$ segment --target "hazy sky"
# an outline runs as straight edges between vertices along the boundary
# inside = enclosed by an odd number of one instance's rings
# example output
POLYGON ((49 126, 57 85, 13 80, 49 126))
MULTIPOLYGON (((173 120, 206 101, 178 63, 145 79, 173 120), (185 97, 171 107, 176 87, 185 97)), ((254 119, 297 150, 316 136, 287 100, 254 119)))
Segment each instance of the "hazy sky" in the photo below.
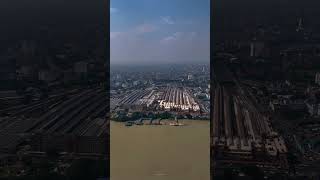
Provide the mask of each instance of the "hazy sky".
POLYGON ((111 64, 146 64, 184 63, 204 63, 209 62, 210 30, 210 0, 131 0, 111 0, 111 7, 110 11, 111 15, 110 33, 111 53, 111 64))

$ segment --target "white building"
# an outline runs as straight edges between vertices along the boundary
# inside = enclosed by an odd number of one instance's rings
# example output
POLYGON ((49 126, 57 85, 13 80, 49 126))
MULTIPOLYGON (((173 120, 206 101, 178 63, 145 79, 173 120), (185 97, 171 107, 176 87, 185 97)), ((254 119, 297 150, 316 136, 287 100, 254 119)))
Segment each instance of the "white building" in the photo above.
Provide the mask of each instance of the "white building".
POLYGON ((135 86, 137 86, 141 83, 138 81, 134 81, 133 84, 135 86))

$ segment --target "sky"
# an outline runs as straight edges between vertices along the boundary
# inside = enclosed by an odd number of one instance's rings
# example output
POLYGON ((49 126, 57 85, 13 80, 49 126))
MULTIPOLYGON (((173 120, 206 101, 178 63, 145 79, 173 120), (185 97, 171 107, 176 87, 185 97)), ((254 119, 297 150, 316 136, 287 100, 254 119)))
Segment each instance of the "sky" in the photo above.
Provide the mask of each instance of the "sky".
POLYGON ((135 65, 146 64, 165 64, 196 63, 209 63, 210 49, 210 0, 111 0, 110 15, 110 36, 111 58, 111 64, 123 64, 127 65, 131 64, 135 65))

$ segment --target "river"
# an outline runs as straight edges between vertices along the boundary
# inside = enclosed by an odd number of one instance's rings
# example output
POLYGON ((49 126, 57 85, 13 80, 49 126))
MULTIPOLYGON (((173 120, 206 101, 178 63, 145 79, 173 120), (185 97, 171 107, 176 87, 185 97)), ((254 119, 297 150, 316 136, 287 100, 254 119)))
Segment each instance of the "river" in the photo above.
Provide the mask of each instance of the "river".
POLYGON ((110 162, 111 168, 111 180, 197 180, 209 180, 210 160, 209 146, 210 140, 209 133, 209 121, 202 121, 186 120, 181 122, 186 126, 152 125, 147 125, 126 127, 123 123, 115 122, 111 122, 111 150, 110 162))

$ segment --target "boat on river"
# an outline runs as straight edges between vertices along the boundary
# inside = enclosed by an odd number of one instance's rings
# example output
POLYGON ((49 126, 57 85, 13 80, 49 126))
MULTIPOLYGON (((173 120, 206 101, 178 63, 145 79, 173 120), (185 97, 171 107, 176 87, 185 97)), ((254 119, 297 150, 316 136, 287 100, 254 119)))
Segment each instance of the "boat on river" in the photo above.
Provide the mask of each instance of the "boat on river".
POLYGON ((132 126, 133 124, 133 122, 129 121, 128 120, 125 124, 125 126, 132 126))
POLYGON ((179 122, 177 118, 175 116, 175 121, 174 122, 170 122, 169 125, 172 126, 184 126, 184 124, 179 122))

